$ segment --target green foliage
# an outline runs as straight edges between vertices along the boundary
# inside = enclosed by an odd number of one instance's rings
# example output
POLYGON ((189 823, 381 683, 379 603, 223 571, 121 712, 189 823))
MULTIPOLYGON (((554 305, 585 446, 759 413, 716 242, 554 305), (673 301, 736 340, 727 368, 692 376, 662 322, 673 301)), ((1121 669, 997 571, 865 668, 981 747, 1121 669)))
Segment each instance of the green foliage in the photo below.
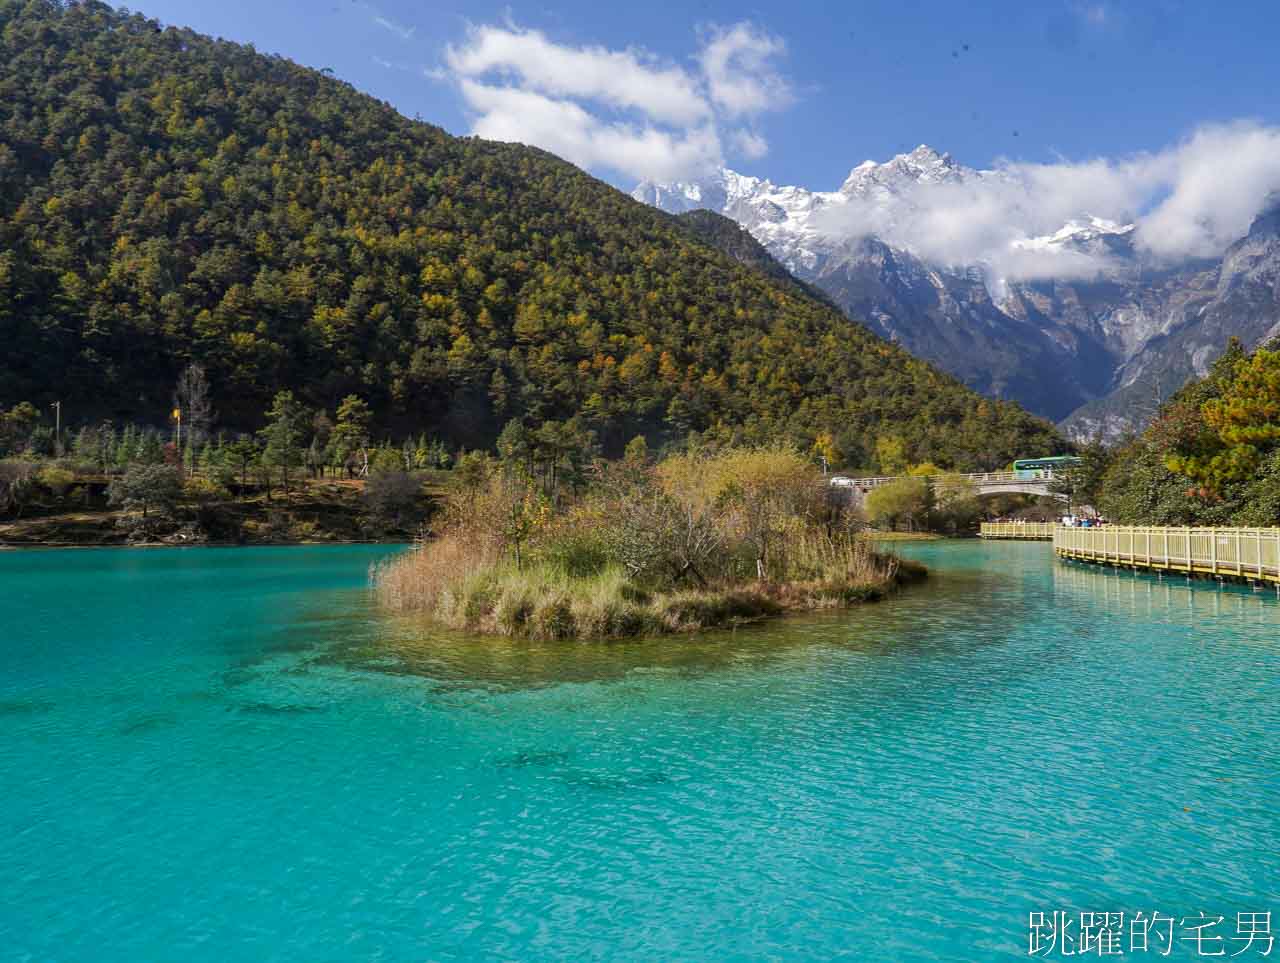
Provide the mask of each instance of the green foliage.
POLYGON ((865 509, 867 516, 877 524, 891 529, 902 522, 913 528, 924 524, 932 499, 929 480, 921 476, 905 476, 886 483, 871 490, 866 496, 865 509))
POLYGON ((624 459, 630 462, 643 463, 647 461, 649 456, 648 442, 643 435, 638 435, 627 443, 624 452, 624 459))
POLYGON ((369 464, 369 474, 371 478, 378 475, 392 473, 406 473, 406 467, 403 452, 390 446, 381 446, 374 451, 369 464))
POLYGON ((1077 454, 1081 464, 1068 468, 1056 470, 1048 485, 1049 491, 1054 494, 1066 496, 1068 508, 1086 505, 1096 508, 1103 491, 1104 480, 1112 459, 1112 452, 1098 440, 1080 445, 1077 454))
POLYGON ((185 480, 182 485, 182 493, 184 497, 201 505, 206 505, 220 501, 229 497, 229 493, 226 488, 213 478, 201 477, 193 477, 185 480))
POLYGON ((909 464, 906 444, 901 437, 894 436, 879 436, 875 442, 875 456, 878 470, 886 475, 899 475, 904 474, 909 464))
POLYGON ((1205 401, 1198 411, 1205 429, 1192 450, 1179 449, 1171 452, 1167 460, 1170 469, 1188 477, 1215 493, 1252 477, 1265 454, 1280 442, 1280 351, 1260 349, 1250 357, 1237 359, 1230 367, 1230 377, 1226 378, 1220 394, 1205 401))
POLYGON ((533 462, 534 444, 531 435, 519 419, 512 419, 506 423, 498 438, 496 444, 499 459, 508 470, 524 472, 531 475, 533 462))
POLYGON ((339 405, 336 413, 337 421, 331 432, 329 443, 330 464, 335 467, 346 468, 349 474, 359 465, 361 472, 367 468, 367 449, 370 443, 372 413, 367 403, 356 395, 347 395, 339 405))
POLYGON ((39 419, 39 411, 29 402, 21 402, 6 410, 0 407, 0 457, 20 453, 26 450, 33 431, 39 419))
POLYGON ((1243 489, 1240 499, 1241 507, 1232 521, 1240 525, 1254 527, 1274 526, 1280 523, 1280 450, 1273 450, 1260 464, 1255 476, 1243 489))
POLYGON ((1234 340, 1206 378, 1186 386, 1163 407, 1147 431, 1117 451, 1100 481, 1099 508, 1115 521, 1134 524, 1263 526, 1280 524, 1280 358, 1280 352, 1274 344, 1247 356, 1234 340))
POLYGON ((479 490, 460 489, 450 498, 438 536, 381 568, 377 581, 382 598, 394 607, 425 610, 451 625, 524 637, 555 639, 574 637, 608 638, 736 624, 791 608, 829 607, 879 599, 904 580, 896 560, 879 554, 851 532, 829 529, 823 507, 825 492, 816 468, 795 450, 776 446, 674 455, 655 466, 633 459, 596 467, 589 489, 556 505, 533 478, 518 469, 490 465, 479 490))
MULTIPOLYGON (((289 388, 302 406, 332 411, 338 400, 359 394, 378 428, 403 436, 429 429, 448 446, 489 447, 514 413, 539 435, 545 425, 574 426, 569 447, 556 430, 540 438, 549 453, 541 469, 549 494, 581 486, 579 449, 617 453, 637 433, 664 444, 694 432, 724 445, 789 440, 807 452, 818 434, 830 433, 847 458, 860 458, 882 434, 907 439, 905 457, 965 469, 991 468, 1025 452, 1057 447, 1054 430, 1008 402, 987 401, 847 319, 797 284, 716 249, 750 245, 724 223, 702 232, 637 202, 547 153, 518 145, 449 136, 314 70, 95 3, 0 0, 0 334, 0 398, 50 403, 54 384, 73 410, 126 421, 158 421, 180 370, 201 365, 222 425, 256 430, 273 397, 289 388)), ((357 437, 341 434, 330 464, 344 464, 357 437)), ((292 445, 273 445, 269 459, 296 466, 292 445)))
POLYGON ((68 470, 51 465, 40 470, 36 477, 41 486, 56 497, 62 497, 71 487, 75 482, 75 474, 68 470))
POLYGON ((122 508, 127 514, 121 517, 120 524, 130 528, 138 534, 151 534, 153 525, 169 519, 182 493, 182 482, 177 471, 166 465, 140 464, 132 467, 110 483, 108 494, 110 504, 122 508))
POLYGON ((306 435, 309 418, 307 411, 296 399, 291 391, 286 390, 277 393, 267 414, 267 424, 259 433, 264 443, 262 458, 264 465, 281 469, 284 491, 289 492, 289 469, 299 467, 303 461, 303 441, 306 435))
POLYGON ((421 522, 424 508, 423 489, 421 481, 411 473, 399 470, 373 472, 365 485, 364 498, 371 517, 375 524, 383 528, 408 532, 421 522))
POLYGON ((0 461, 0 513, 11 513, 19 514, 31 495, 37 471, 36 466, 29 462, 8 459, 0 461))
POLYGON ((961 475, 943 475, 931 481, 934 500, 934 505, 930 513, 929 525, 932 530, 953 534, 959 534, 974 531, 982 517, 984 509, 977 492, 977 486, 973 481, 961 475))
POLYGON ((261 456, 261 450, 252 438, 245 436, 228 445, 224 446, 222 450, 225 463, 238 473, 241 486, 247 488, 250 473, 261 456))
POLYGON ((473 500, 476 496, 488 483, 495 470, 493 459, 484 452, 474 451, 461 453, 452 474, 451 480, 456 490, 464 494, 468 499, 473 500))

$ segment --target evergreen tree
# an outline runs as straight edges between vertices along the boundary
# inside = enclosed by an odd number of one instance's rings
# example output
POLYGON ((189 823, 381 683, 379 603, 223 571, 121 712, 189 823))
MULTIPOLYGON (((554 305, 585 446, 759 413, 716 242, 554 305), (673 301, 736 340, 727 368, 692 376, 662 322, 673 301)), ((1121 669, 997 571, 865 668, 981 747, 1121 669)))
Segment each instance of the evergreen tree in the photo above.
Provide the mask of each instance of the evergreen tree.
POLYGON ((368 452, 372 414, 368 404, 356 395, 348 395, 337 408, 337 420, 330 439, 330 463, 336 467, 345 468, 349 477, 353 474, 367 475, 369 465, 368 452))
POLYGON ((262 453, 259 447, 252 438, 245 436, 226 446, 226 456, 229 462, 239 474, 242 488, 247 488, 249 475, 254 464, 262 453))
POLYGON ((266 414, 267 424, 259 433, 264 443, 262 455, 266 466, 280 469, 285 494, 290 493, 290 470, 301 466, 303 459, 303 446, 309 419, 307 411, 297 400, 291 391, 285 390, 277 393, 270 408, 266 414))

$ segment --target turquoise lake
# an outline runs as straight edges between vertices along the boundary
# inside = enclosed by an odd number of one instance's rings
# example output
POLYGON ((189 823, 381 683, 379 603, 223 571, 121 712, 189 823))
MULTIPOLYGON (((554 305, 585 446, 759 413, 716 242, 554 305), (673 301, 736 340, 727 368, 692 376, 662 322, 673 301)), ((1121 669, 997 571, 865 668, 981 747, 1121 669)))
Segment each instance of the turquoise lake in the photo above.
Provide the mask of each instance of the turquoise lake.
POLYGON ((19 551, 0 554, 0 959, 37 961, 652 960, 975 960, 1027 958, 1028 912, 1154 910, 1177 916, 1271 910, 1280 930, 1280 607, 1274 595, 1055 563, 1047 544, 948 542, 909 545, 935 572, 931 584, 850 613, 800 618, 707 637, 606 644, 521 644, 452 635, 378 612, 368 594, 368 567, 392 547, 19 551))

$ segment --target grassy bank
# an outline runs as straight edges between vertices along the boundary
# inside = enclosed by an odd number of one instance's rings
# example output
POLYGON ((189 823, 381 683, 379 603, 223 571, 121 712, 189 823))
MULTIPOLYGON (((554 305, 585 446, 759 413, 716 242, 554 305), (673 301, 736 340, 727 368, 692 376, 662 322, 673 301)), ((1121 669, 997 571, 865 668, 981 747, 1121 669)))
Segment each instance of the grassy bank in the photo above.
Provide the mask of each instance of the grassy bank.
POLYGON ((482 487, 450 498, 437 536, 376 569, 374 579, 381 600, 390 610, 421 612, 449 627, 511 637, 537 639, 608 639, 683 632, 744 624, 791 611, 837 608, 882 599, 901 585, 925 577, 924 567, 875 549, 829 499, 827 486, 805 461, 787 450, 733 450, 713 456, 679 455, 655 466, 634 462, 602 467, 589 489, 565 505, 555 506, 526 478, 497 466, 482 487))
POLYGON ((402 543, 415 537, 430 508, 433 486, 424 485, 414 510, 400 518, 384 519, 372 512, 363 481, 309 479, 297 483, 288 495, 277 491, 268 496, 262 489, 184 493, 158 513, 153 507, 146 525, 141 524, 138 510, 112 506, 103 490, 88 490, 86 485, 61 494, 40 491, 18 514, 0 515, 0 546, 19 547, 110 546, 115 545, 259 545, 385 541, 402 543))

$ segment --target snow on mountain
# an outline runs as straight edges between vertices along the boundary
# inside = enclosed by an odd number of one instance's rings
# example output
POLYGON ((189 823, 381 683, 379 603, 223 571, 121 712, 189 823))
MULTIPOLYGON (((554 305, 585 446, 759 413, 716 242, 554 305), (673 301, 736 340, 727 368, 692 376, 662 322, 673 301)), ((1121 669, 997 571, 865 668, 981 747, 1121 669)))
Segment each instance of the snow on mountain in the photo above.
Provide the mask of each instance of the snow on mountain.
MULTIPOLYGON (((1215 341, 1233 326, 1254 339, 1280 323, 1280 290, 1257 282, 1247 303, 1217 287, 1241 251, 1265 251, 1266 269, 1250 268, 1258 277, 1280 265, 1276 243, 1252 241, 1225 259, 1166 265, 1145 261, 1135 245, 1136 226, 1081 211, 1042 233, 1015 229, 980 239, 987 245, 967 258, 937 257, 958 248, 930 244, 937 213, 929 204, 960 202, 959 215, 948 224, 965 226, 963 202, 984 188, 983 197, 1013 195, 1021 188, 1006 171, 972 169, 925 145, 881 163, 869 160, 854 166, 836 191, 816 191, 722 169, 699 181, 670 184, 641 183, 631 196, 672 213, 705 207, 736 220, 794 275, 823 289, 846 313, 989 394, 1014 398, 1040 414, 1060 420, 1086 405, 1090 417, 1072 425, 1130 424, 1144 413, 1122 400, 1148 390, 1145 381, 1161 370, 1165 381, 1199 369, 1222 348, 1215 341)), ((1267 220, 1258 231, 1270 239, 1276 232, 1267 220)), ((1166 394, 1178 385, 1161 383, 1166 394)))
MULTIPOLYGON (((950 154, 923 145, 880 164, 869 159, 854 167, 836 191, 816 191, 798 186, 778 186, 767 180, 721 169, 703 180, 665 184, 642 182, 632 193, 633 198, 675 214, 703 207, 736 219, 792 271, 817 271, 826 256, 860 237, 893 237, 896 222, 918 211, 930 196, 921 190, 940 185, 961 185, 987 181, 1009 181, 1005 172, 969 168, 955 162, 950 154), (832 211, 856 205, 863 212, 859 222, 879 229, 853 234, 841 230, 841 218, 830 216, 832 211)), ((1048 235, 1011 239, 1009 247, 1019 251, 1047 253, 1072 250, 1081 253, 1119 253, 1121 246, 1113 242, 1131 234, 1135 227, 1083 213, 1048 235)), ((888 242, 895 250, 920 254, 915 245, 897 238, 888 242)), ((944 265, 963 269, 986 264, 980 256, 970 265, 944 265)), ((995 275, 990 279, 998 284, 1003 280, 995 275)))

